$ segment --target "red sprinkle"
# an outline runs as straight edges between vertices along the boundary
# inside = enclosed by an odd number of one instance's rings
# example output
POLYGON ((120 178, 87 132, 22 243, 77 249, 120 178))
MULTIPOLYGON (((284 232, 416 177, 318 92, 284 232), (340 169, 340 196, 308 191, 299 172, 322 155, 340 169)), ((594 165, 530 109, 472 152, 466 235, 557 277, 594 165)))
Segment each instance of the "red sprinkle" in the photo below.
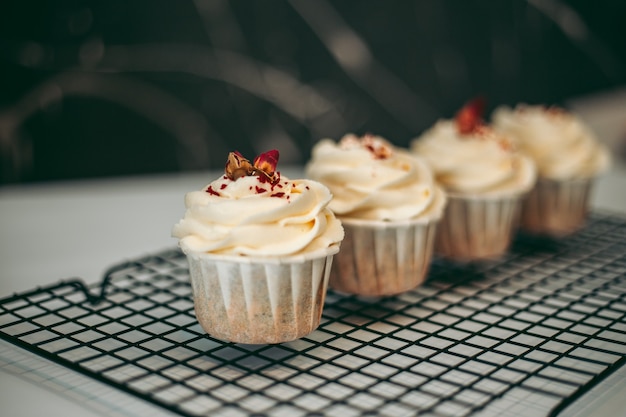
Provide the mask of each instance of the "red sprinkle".
POLYGON ((283 192, 276 192, 278 193, 271 194, 270 197, 276 197, 280 198, 284 196, 286 194, 283 192))
POLYGON ((208 186, 208 188, 206 190, 207 193, 212 194, 210 195, 220 196, 220 194, 214 190, 213 190, 212 186, 208 186))
POLYGON ((222 190, 226 188, 227 186, 227 184, 223 183, 225 184, 221 184, 220 189, 222 190))
POLYGON ((256 186, 255 185, 256 191, 257 192, 255 193, 260 194, 265 192, 268 191, 263 188, 256 186))

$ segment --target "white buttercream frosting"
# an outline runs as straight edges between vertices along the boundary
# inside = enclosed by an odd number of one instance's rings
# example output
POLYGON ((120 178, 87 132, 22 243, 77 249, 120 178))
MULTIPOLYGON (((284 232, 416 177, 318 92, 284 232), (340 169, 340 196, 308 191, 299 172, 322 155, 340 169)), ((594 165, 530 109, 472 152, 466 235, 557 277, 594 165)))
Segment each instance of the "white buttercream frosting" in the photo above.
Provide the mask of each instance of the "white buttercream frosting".
POLYGON ((426 221, 438 219, 442 214, 445 203, 445 195, 440 187, 436 186, 431 171, 423 161, 407 152, 394 147, 382 137, 369 135, 359 138, 352 134, 347 134, 338 143, 330 139, 323 139, 314 146, 311 159, 306 167, 306 175, 326 185, 334 195, 329 207, 341 218, 348 218, 385 221, 396 220, 422 219, 426 221))
POLYGON ((317 182, 304 179, 292 180, 282 177, 274 184, 255 175, 249 175, 233 180, 225 176, 218 178, 202 190, 189 192, 185 197, 186 214, 174 227, 171 235, 180 239, 180 247, 186 252, 273 257, 289 256, 307 253, 338 244, 343 239, 344 233, 340 222, 328 208, 332 196, 328 188, 317 182))
POLYGON ((433 170, 437 182, 443 186, 448 192, 461 194, 494 195, 509 194, 526 192, 532 188, 536 179, 536 170, 531 159, 518 152, 512 142, 506 137, 496 132, 487 125, 480 125, 468 133, 460 133, 454 120, 440 120, 411 143, 411 151, 424 158, 433 170))
POLYGON ((514 109, 507 107, 500 107, 495 110, 492 117, 494 127, 512 137, 516 141, 518 148, 533 158, 541 177, 558 180, 585 178, 593 177, 607 169, 610 164, 610 157, 607 148, 600 143, 594 134, 578 117, 564 110, 556 108, 547 108, 543 106, 533 106, 521 104, 514 109))

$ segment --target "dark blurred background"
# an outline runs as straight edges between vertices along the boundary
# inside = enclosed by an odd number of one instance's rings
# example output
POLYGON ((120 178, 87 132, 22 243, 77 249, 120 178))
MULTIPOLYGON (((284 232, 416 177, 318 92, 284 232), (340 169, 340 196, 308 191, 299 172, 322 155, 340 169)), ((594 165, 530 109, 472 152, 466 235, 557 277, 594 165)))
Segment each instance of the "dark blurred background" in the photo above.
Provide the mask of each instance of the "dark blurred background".
POLYGON ((312 145, 322 137, 338 138, 347 132, 380 134, 401 147, 441 117, 450 117, 467 100, 480 93, 488 99, 488 112, 498 105, 518 102, 560 104, 569 98, 626 85, 626 2, 622 0, 445 0, 417 1, 395 0, 276 0, 256 1, 244 0, 54 1, 8 0, 0 2, 0 184, 222 168, 227 152, 236 149, 249 157, 273 147, 281 150, 281 164, 302 164, 308 159, 312 145))

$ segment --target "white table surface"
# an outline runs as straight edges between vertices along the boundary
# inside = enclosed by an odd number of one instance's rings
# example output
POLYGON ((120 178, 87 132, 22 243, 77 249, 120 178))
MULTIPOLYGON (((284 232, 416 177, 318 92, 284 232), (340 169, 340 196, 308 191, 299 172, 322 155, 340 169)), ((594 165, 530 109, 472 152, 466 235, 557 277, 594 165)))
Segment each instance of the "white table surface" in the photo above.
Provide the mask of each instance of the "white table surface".
MULTIPOLYGON (((113 264, 175 246, 177 241, 169 236, 171 227, 184 213, 183 196, 187 191, 199 189, 216 177, 218 173, 189 173, 100 180, 88 180, 32 185, 0 187, 0 269, 0 297, 50 284, 64 278, 79 277, 90 283, 99 281, 104 270, 113 264)), ((73 372, 46 366, 46 362, 3 341, 0 347, 0 414, 10 416, 39 416, 54 409, 54 415, 90 417, 105 415, 145 415, 148 409, 151 415, 171 415, 143 402, 121 409, 111 406, 122 401, 132 402, 134 398, 103 385, 85 389, 82 393, 68 386, 89 384, 89 380, 64 382, 62 376, 72 376, 73 372)), ((573 416, 595 415, 602 410, 603 417, 626 415, 626 372, 618 372, 609 383, 598 388, 596 396, 582 399, 565 414, 573 416)), ((592 202, 593 208, 626 213, 626 166, 619 164, 597 182, 592 202)), ((302 171, 297 168, 282 169, 283 174, 295 178, 302 171)))

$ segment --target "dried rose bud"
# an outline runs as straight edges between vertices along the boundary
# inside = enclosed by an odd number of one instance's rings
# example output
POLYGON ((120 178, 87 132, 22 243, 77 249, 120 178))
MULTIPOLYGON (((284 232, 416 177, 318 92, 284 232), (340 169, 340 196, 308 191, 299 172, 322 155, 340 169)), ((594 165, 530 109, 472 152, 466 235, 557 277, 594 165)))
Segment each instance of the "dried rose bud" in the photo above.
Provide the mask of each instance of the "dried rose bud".
POLYGON ((457 129, 461 134, 468 134, 474 132, 477 128, 483 124, 482 116, 484 112, 485 104, 485 99, 482 97, 477 97, 463 106, 456 115, 455 118, 457 129))
POLYGON ((254 169, 248 160, 242 156, 239 152, 235 151, 236 152, 230 152, 225 167, 225 173, 228 178, 232 180, 236 180, 241 177, 251 175, 254 169))
POLYGON ((254 160, 253 164, 256 169, 256 174, 264 175, 271 183, 275 182, 277 178, 276 171, 277 163, 278 165, 279 154, 278 150, 271 150, 257 156, 254 160))

